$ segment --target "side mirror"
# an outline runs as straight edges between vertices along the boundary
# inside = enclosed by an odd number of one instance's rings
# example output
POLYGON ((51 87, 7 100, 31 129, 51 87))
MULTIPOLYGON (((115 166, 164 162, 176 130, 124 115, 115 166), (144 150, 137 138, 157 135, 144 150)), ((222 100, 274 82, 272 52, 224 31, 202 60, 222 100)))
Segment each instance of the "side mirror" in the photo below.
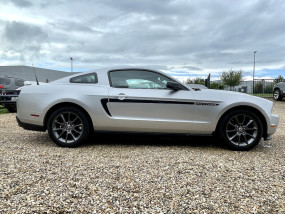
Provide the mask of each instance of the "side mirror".
POLYGON ((181 90, 181 88, 180 84, 176 82, 168 81, 166 85, 166 87, 176 91, 181 90))

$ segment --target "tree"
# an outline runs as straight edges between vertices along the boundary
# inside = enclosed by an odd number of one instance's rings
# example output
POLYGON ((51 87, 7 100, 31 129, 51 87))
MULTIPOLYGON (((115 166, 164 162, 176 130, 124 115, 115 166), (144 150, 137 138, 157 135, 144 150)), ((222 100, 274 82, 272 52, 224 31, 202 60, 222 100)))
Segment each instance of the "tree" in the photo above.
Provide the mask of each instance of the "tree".
POLYGON ((262 83, 263 82, 258 82, 255 84, 254 91, 256 93, 263 93, 264 88, 262 87, 264 87, 262 83))
POLYGON ((198 84, 205 85, 205 80, 201 78, 197 77, 193 79, 188 78, 185 83, 188 84, 198 84))
POLYGON ((265 89, 265 93, 272 93, 274 85, 275 84, 271 82, 271 83, 266 84, 265 89))
POLYGON ((236 71, 231 69, 227 71, 225 71, 223 72, 220 77, 221 81, 222 81, 223 85, 230 87, 230 90, 234 89, 234 87, 240 85, 243 80, 243 71, 241 70, 236 71))
POLYGON ((277 79, 274 80, 274 84, 276 84, 276 83, 284 81, 284 77, 281 75, 280 74, 277 78, 277 79))
POLYGON ((210 85, 210 89, 215 89, 224 90, 224 85, 222 83, 216 82, 212 82, 210 85))

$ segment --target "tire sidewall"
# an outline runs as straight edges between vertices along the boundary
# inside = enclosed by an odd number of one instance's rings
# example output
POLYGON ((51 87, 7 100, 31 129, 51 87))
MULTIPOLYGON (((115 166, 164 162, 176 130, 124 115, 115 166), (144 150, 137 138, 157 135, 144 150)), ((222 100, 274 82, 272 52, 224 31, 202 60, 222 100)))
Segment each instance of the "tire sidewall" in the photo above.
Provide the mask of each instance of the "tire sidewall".
POLYGON ((261 121, 253 112, 246 110, 235 110, 225 115, 221 121, 221 122, 218 129, 218 133, 220 138, 226 147, 227 146, 229 149, 234 150, 243 151, 248 150, 256 146, 260 141, 263 135, 263 127, 261 121), (236 115, 240 115, 241 114, 245 114, 253 118, 257 125, 258 129, 259 130, 255 140, 250 144, 246 146, 238 146, 234 144, 229 141, 226 132, 226 126, 229 120, 236 115))
POLYGON ((274 100, 279 101, 282 99, 281 93, 280 89, 276 89, 274 92, 273 96, 274 100), (278 93, 278 97, 276 99, 274 95, 276 92, 277 92, 278 93))
POLYGON ((76 147, 80 145, 82 143, 88 138, 90 131, 90 127, 87 116, 80 110, 74 107, 63 107, 54 111, 49 117, 47 125, 48 133, 50 137, 58 146, 65 147, 76 147), (52 126, 54 118, 60 114, 64 113, 65 112, 71 112, 75 114, 81 119, 83 126, 83 130, 82 134, 79 139, 72 143, 64 143, 58 140, 55 136, 52 129, 52 126))

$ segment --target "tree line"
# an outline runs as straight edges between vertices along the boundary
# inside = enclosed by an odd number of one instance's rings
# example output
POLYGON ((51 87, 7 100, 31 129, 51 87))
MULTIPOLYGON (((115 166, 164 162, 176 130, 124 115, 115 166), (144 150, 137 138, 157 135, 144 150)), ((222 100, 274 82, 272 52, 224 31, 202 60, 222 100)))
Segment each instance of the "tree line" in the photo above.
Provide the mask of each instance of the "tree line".
MULTIPOLYGON (((211 89, 218 89, 222 90, 226 87, 230 87, 230 90, 234 90, 235 87, 241 84, 244 80, 243 75, 243 71, 241 70, 236 70, 230 69, 230 70, 222 72, 220 76, 220 81, 211 83, 210 86, 211 89)), ((275 84, 279 82, 284 81, 284 77, 280 74, 273 82, 264 86, 262 82, 260 82, 256 83, 254 87, 256 93, 271 93, 274 85, 275 84)), ((205 85, 205 80, 201 78, 197 77, 193 79, 188 78, 185 82, 187 84, 198 84, 205 85)))

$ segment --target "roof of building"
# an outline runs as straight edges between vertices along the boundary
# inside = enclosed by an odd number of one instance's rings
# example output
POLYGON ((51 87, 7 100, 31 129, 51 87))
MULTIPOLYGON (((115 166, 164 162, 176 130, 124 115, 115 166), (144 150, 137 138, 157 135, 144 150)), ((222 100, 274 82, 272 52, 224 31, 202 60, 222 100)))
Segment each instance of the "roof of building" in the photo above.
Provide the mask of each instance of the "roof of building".
MULTIPOLYGON (((33 67, 29 66, 0 66, 0 76, 10 76, 23 79, 26 81, 35 81, 35 77, 33 67)), ((40 82, 46 82, 46 80, 51 81, 59 79, 63 77, 64 77, 75 74, 75 72, 71 73, 72 72, 67 72, 55 70, 41 68, 35 67, 35 72, 36 70, 37 77, 40 82)))

